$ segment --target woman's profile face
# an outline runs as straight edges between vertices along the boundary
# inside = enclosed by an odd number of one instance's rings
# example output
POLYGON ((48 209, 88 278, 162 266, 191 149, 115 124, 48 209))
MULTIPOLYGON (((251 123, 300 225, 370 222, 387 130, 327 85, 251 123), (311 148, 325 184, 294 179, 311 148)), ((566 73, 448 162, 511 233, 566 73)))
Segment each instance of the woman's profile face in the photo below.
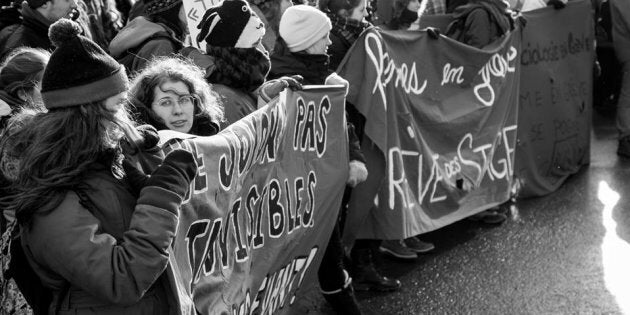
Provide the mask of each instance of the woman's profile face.
POLYGON ((367 0, 362 0, 357 7, 353 8, 350 12, 350 14, 347 18, 358 21, 362 21, 368 16, 367 7, 367 0))
POLYGON ((185 133, 189 133, 193 125, 194 120, 195 98, 184 83, 180 81, 174 82, 168 81, 154 88, 154 100, 151 105, 151 109, 162 121, 169 129, 185 133))

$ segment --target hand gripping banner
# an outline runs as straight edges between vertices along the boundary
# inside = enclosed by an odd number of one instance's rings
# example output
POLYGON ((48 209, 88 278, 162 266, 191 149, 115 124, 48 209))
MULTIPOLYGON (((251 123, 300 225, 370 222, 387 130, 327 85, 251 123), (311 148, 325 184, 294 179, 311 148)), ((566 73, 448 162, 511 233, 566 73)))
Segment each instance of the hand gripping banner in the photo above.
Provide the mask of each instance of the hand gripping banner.
POLYGON ((367 145, 364 137, 363 149, 368 157, 378 162, 368 161, 369 178, 354 190, 349 207, 345 239, 358 238, 401 239, 436 229, 508 200, 512 183, 518 112, 520 29, 517 29, 492 47, 482 50, 467 46, 443 36, 436 40, 429 37, 425 32, 367 30, 356 42, 339 69, 339 74, 351 82, 348 100, 366 118, 365 135, 374 146, 367 145), (379 152, 371 155, 371 149, 379 152), (374 191, 378 192, 375 200, 374 191))
POLYGON ((199 171, 181 208, 178 229, 174 244, 174 252, 185 291, 192 295, 196 309, 202 314, 284 314, 289 312, 305 281, 313 281, 336 219, 348 174, 348 142, 346 134, 344 87, 306 87, 302 92, 287 91, 269 104, 232 125, 217 135, 209 137, 197 137, 171 132, 160 132, 165 154, 177 148, 188 150, 197 157, 199 171))

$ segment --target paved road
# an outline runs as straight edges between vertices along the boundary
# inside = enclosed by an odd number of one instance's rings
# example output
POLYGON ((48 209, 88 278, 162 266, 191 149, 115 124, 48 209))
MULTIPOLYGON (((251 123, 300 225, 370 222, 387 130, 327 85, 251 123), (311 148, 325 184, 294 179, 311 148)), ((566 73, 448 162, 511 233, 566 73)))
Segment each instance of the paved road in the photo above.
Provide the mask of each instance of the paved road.
MULTIPOLYGON (((399 278, 404 286, 399 292, 384 294, 359 294, 359 302, 365 314, 630 314, 630 194, 625 194, 630 188, 630 162, 616 157, 616 134, 612 117, 595 114, 591 152, 591 164, 566 182, 559 190, 548 196, 517 201, 511 209, 508 221, 498 227, 489 227, 465 220, 425 235, 425 239, 435 243, 437 250, 412 262, 397 261, 382 257, 379 265, 385 274, 399 278), (615 194, 620 198, 616 203, 615 194), (603 203, 598 195, 603 195, 603 203)), ((317 291, 317 284, 312 284, 307 295, 296 312, 300 314, 334 314, 317 291)))

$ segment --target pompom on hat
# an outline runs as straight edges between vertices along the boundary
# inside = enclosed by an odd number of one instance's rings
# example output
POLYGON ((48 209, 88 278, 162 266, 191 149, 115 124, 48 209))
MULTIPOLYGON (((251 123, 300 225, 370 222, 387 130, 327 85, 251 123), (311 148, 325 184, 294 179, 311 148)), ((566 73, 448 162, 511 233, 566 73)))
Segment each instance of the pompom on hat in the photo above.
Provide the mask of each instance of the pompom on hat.
POLYGON ((243 0, 225 0, 219 5, 209 8, 205 13, 197 28, 201 30, 197 38, 198 43, 205 40, 207 45, 217 47, 252 48, 256 47, 265 33, 265 25, 251 8, 247 2, 243 0))
POLYGON ((52 43, 56 48, 53 52, 43 74, 41 94, 45 105, 47 109, 80 105, 104 100, 110 97, 128 90, 128 80, 124 68, 114 59, 88 38, 80 35, 81 27, 76 22, 63 18, 52 24, 49 29, 49 37, 52 43))
POLYGON ((310 47, 327 34, 332 28, 330 19, 321 11, 308 5, 296 5, 288 8, 282 16, 279 25, 279 33, 282 38, 291 52, 297 52, 305 50, 310 47))

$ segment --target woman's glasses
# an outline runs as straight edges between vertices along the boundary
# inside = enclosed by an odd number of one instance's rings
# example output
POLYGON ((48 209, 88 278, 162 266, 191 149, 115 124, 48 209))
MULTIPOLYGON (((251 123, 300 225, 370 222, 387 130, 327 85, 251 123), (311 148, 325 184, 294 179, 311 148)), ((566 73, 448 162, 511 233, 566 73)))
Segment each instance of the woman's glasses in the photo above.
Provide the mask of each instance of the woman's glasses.
POLYGON ((166 97, 159 100, 154 104, 158 105, 160 107, 169 107, 173 106, 176 102, 182 107, 192 105, 194 105, 197 99, 195 95, 191 94, 187 94, 189 95, 182 95, 177 98, 177 100, 173 97, 166 97))

